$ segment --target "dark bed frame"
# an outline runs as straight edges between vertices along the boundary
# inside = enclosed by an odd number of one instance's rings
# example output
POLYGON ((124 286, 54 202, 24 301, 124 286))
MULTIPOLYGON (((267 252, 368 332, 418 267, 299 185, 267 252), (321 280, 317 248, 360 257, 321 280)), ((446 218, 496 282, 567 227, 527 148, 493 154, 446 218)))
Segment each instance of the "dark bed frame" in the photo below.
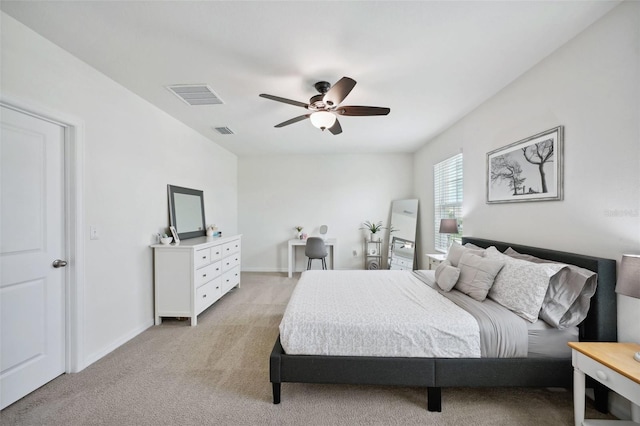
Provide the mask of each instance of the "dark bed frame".
MULTIPOLYGON (((388 385, 427 387, 427 411, 441 411, 441 387, 572 387, 573 370, 570 359, 500 358, 409 358, 346 356, 288 355, 284 352, 278 336, 270 357, 270 379, 273 389, 273 404, 279 404, 281 399, 281 384, 285 382, 306 383, 388 385)), ((579 327, 579 341, 617 341, 617 328, 615 287, 616 279, 616 260, 607 259, 470 237, 463 237, 463 243, 471 243, 481 247, 495 246, 502 252, 509 246, 520 253, 578 266, 598 273, 597 293, 592 297, 588 316, 579 327)), ((589 384, 594 388, 596 409, 607 413, 608 400, 607 389, 595 381, 589 384)))

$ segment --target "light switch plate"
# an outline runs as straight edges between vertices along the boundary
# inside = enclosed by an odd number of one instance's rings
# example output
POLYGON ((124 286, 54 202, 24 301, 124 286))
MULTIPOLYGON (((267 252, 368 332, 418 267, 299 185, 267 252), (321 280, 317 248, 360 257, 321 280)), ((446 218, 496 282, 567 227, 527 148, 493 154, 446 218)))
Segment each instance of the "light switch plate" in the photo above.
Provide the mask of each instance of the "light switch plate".
POLYGON ((90 240, 98 240, 99 238, 99 234, 98 229, 96 226, 92 225, 90 227, 90 240))

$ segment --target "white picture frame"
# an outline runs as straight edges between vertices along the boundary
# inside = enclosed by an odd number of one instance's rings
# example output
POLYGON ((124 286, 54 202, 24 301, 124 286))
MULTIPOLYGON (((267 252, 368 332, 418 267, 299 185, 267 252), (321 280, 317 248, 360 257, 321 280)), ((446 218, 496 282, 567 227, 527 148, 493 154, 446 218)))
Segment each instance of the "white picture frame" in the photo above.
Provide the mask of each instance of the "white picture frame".
POLYGON ((487 204, 537 201, 552 201, 563 200, 563 125, 548 130, 487 153, 486 200, 487 204))
POLYGON ((169 228, 175 243, 179 243, 180 241, 177 230, 176 229, 174 226, 170 226, 169 228))

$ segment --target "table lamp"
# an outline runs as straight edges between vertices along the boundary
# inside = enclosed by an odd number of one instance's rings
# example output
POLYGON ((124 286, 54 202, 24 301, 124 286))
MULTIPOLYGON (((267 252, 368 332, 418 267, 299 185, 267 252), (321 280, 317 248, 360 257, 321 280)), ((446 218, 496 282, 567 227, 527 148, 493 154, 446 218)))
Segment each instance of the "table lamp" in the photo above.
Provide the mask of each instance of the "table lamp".
POLYGON ((441 219, 439 231, 439 233, 456 234, 458 233, 458 230, 457 219, 441 219))
MULTIPOLYGON (((635 298, 640 298, 640 255, 623 254, 620 267, 620 271, 615 290, 616 293, 635 298)), ((635 352, 634 359, 640 363, 640 352, 635 352)))
MULTIPOLYGON (((443 234, 456 234, 459 232, 458 228, 457 219, 441 219, 440 223, 439 232, 443 234)), ((451 246, 451 239, 449 235, 447 237, 447 247, 451 246)))

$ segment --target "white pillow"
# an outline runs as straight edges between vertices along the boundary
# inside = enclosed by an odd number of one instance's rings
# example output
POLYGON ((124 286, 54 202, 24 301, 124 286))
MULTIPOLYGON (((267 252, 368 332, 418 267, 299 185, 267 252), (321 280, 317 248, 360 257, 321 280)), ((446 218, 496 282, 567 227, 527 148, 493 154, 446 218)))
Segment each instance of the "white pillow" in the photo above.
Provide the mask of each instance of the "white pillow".
POLYGON ((464 246, 465 248, 477 250, 484 251, 484 248, 483 248, 472 243, 465 243, 464 246))
POLYGON ((451 245, 447 254, 447 258, 446 259, 450 262, 452 266, 457 267, 461 257, 465 253, 471 253, 479 256, 483 256, 484 249, 478 250, 467 248, 454 241, 451 245))
POLYGON ((439 264, 435 271, 435 276, 437 285, 444 291, 450 291, 454 286, 457 282, 460 274, 460 269, 452 266, 448 260, 445 260, 439 264))
POLYGON ((455 286, 456 289, 478 301, 483 301, 493 284, 497 274, 498 274, 505 263, 499 259, 489 259, 470 253, 464 253, 461 257, 459 262, 460 276, 455 286))
POLYGON ((515 259, 503 254, 492 246, 485 250, 485 258, 500 259, 506 263, 496 278, 487 296, 530 322, 536 322, 549 285, 549 279, 564 267, 562 265, 547 263, 537 264, 523 260, 515 259))

